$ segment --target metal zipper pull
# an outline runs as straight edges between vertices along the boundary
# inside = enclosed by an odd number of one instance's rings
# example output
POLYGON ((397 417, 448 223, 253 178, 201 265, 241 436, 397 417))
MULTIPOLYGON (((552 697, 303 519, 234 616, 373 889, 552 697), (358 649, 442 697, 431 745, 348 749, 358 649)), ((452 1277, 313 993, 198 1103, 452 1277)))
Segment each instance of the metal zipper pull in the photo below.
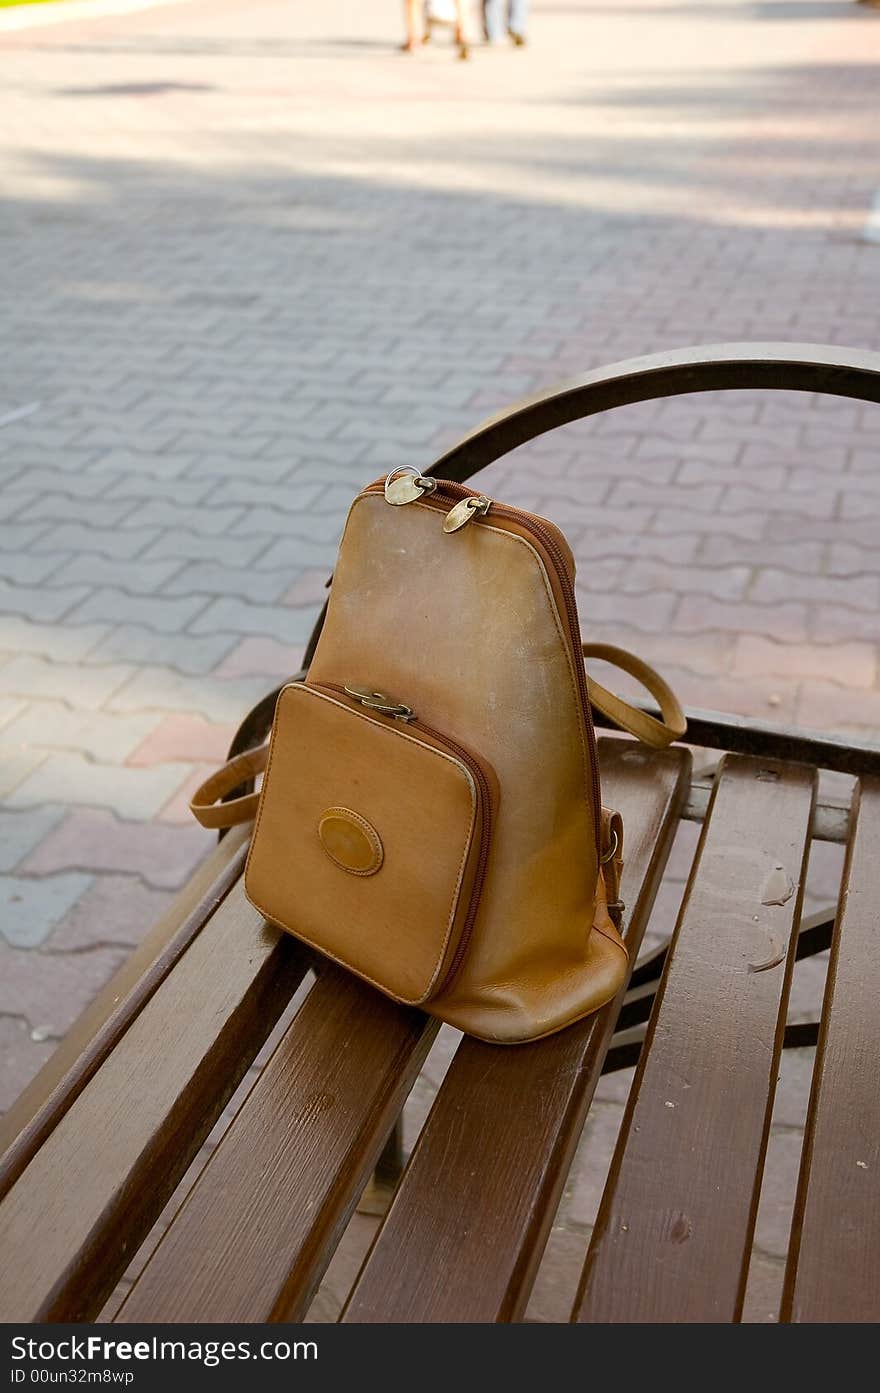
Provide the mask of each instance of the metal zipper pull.
POLYGON ((455 504, 446 517, 443 524, 443 530, 447 533, 455 532, 470 522, 475 515, 485 515, 490 506, 491 500, 484 495, 465 497, 455 504))
POLYGON ((384 495, 386 502, 395 506, 400 506, 417 500, 425 494, 435 492, 437 485, 436 479, 421 476, 418 470, 410 466, 403 466, 393 470, 387 475, 384 486, 384 495))
POLYGON ((402 703, 397 703, 382 693, 375 691, 369 687, 351 687, 346 685, 343 692, 356 699, 366 708, 381 714, 407 723, 415 719, 415 713, 410 707, 402 703))

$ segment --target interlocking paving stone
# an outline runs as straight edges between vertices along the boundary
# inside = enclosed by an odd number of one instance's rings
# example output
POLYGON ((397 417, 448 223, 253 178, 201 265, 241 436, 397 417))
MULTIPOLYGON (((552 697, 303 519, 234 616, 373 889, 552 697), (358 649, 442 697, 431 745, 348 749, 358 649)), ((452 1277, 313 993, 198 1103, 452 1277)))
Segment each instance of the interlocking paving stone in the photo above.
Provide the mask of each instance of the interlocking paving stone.
POLYGON ((60 553, 77 552, 89 557, 117 557, 121 560, 133 560, 160 535, 160 528, 108 528, 81 522, 64 522, 56 527, 44 529, 32 547, 33 552, 47 552, 60 553))
POLYGON ((217 670, 218 674, 232 677, 244 674, 255 674, 284 678, 294 675, 301 669, 304 646, 283 644, 272 638, 251 637, 243 640, 231 651, 217 670))
POLYGON ((45 1038, 41 1041, 32 1041, 28 1022, 20 1015, 0 1015, 0 1112, 5 1111, 10 1107, 33 1076, 52 1054, 57 1044, 57 1039, 45 1038))
POLYGON ((88 588, 81 586, 62 589, 40 588, 33 585, 16 584, 0 579, 0 612, 20 615, 37 620, 55 621, 64 616, 88 596, 88 588))
POLYGON ((86 874, 72 873, 31 878, 5 874, 0 876, 0 933, 11 946, 25 949, 34 948, 45 942, 55 925, 92 883, 92 877, 86 874))
POLYGON ((27 704, 24 700, 5 697, 7 698, 0 698, 0 731, 18 715, 26 709, 27 704))
POLYGON ((0 730, 0 752, 6 748, 63 749, 79 751, 106 763, 123 762, 158 724, 161 718, 155 713, 110 716, 105 712, 96 712, 73 709, 56 702, 34 702, 16 719, 0 730))
POLYGON ((41 842, 66 813, 63 806, 46 805, 38 808, 18 811, 0 809, 0 871, 11 871, 36 846, 41 842))
POLYGON ((132 595, 150 594, 162 589, 168 590, 168 584, 181 568, 182 563, 177 559, 159 560, 139 559, 135 561, 114 559, 98 556, 79 555, 55 570, 50 585, 57 586, 84 583, 92 585, 117 587, 132 595))
POLYGON ((293 645, 306 641, 313 627, 314 617, 311 608, 303 609, 267 604, 251 604, 230 596, 211 601, 189 626, 193 633, 244 633, 271 637, 293 645))
POLYGON ((207 604, 207 598, 201 595, 173 598, 162 595, 149 596, 133 595, 126 591, 104 587, 92 592, 69 614, 73 623, 86 623, 98 621, 113 623, 132 622, 163 634, 178 634, 207 604))
POLYGON ((199 594, 214 597, 232 597, 256 604, 273 604, 279 600, 287 588, 289 576, 287 569, 266 572, 233 567, 220 561, 199 561, 182 565, 176 564, 176 573, 164 587, 163 593, 175 595, 199 594))
POLYGON ((142 666, 146 664, 160 664, 184 674, 210 674, 235 645, 236 637, 232 633, 198 636, 189 633, 167 634, 135 624, 122 624, 110 631, 90 652, 86 661, 96 664, 118 662, 142 666))
POLYGON ((24 586, 37 584, 58 573, 65 564, 67 557, 63 555, 42 555, 3 551, 0 555, 0 578, 24 586))
MULTIPOLYGON (((194 868, 210 848, 213 840, 204 830, 193 825, 185 828, 170 828, 154 823, 143 824, 118 820, 112 813, 92 810, 78 810, 69 814, 26 859, 18 869, 28 876, 49 876, 61 871, 86 867, 95 872, 137 874, 150 886, 162 889, 176 889, 183 885, 194 868)), ((103 927, 96 924, 96 938, 100 939, 103 927)))
MULTIPOLYGON (((106 709, 126 711, 153 710, 195 712, 210 720, 237 722, 249 708, 266 693, 265 679, 261 675, 218 678, 209 682, 155 666, 141 669, 109 699, 106 709)), ((0 668, 0 692, 2 688, 3 669, 0 668)))
POLYGON ((33 1043, 39 1043, 48 1036, 58 1039, 68 1030, 100 988, 126 957, 128 949, 119 946, 99 947, 87 952, 74 952, 50 957, 37 950, 0 946, 0 1016, 24 1016, 33 1032, 40 1037, 33 1043))
POLYGON ((94 876, 91 884, 54 926, 45 945, 46 951, 51 954, 93 949, 96 942, 136 946, 175 897, 173 892, 145 885, 137 875, 111 873, 94 876))
POLYGON ((103 707, 108 699, 131 676, 133 669, 129 666, 113 664, 89 667, 71 662, 53 662, 36 655, 23 655, 11 659, 0 667, 0 693, 36 698, 62 698, 71 705, 96 710, 103 707))
POLYGON ((5 752, 0 760, 0 797, 7 798, 40 764, 46 757, 43 751, 30 750, 26 751, 5 752))
POLYGON ((175 759, 193 762, 215 762, 223 760, 235 730, 233 725, 210 722, 197 715, 176 714, 161 719, 143 741, 128 756, 128 764, 134 766, 148 766, 175 759))
MULTIPOLYGON (((35 623, 16 615, 1 615, 0 620, 0 651, 54 659, 58 662, 80 659, 93 650, 103 636, 108 633, 110 625, 58 625, 35 623)), ((58 691, 65 691, 63 676, 59 681, 58 691)))
POLYGON ((53 799, 71 806, 106 807, 122 818, 144 820, 155 816, 174 794, 191 771, 191 765, 182 763, 167 763, 149 768, 127 768, 109 764, 100 764, 77 753, 53 753, 48 755, 34 772, 25 778, 7 798, 7 805, 14 808, 34 806, 53 799))

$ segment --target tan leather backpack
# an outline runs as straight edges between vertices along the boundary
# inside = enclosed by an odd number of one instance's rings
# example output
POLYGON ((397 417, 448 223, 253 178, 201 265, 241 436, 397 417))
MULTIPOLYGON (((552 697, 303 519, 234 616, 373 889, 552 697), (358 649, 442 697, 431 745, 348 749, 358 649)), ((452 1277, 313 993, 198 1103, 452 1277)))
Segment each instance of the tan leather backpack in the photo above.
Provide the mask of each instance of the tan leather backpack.
POLYGON ((680 706, 660 676, 631 655, 607 645, 581 645, 571 550, 556 525, 456 484, 400 468, 360 492, 348 515, 323 628, 304 681, 291 682, 279 695, 270 744, 237 757, 200 788, 191 807, 203 825, 221 828, 257 815, 245 875, 246 894, 262 915, 404 1004, 415 1005, 484 1040, 508 1044, 541 1038, 594 1011, 617 993, 627 976, 627 953, 619 932, 623 829, 618 813, 602 807, 591 703, 650 745, 665 745, 686 731, 680 706), (587 678, 582 655, 613 662, 643 682, 661 706, 660 722, 587 678), (265 768, 262 791, 219 804, 215 801, 265 768))

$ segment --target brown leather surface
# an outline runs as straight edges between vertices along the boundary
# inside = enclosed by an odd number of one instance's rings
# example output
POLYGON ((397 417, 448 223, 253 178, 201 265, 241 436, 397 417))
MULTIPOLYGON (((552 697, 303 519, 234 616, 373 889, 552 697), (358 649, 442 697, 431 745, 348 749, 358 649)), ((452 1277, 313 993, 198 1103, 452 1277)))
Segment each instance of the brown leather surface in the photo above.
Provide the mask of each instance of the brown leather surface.
POLYGON ((334 863, 351 874, 368 875, 377 873, 384 859, 384 849, 380 835, 365 818, 349 809, 332 808, 326 810, 319 820, 318 835, 324 850, 334 863))
POLYGON ((443 978, 456 949, 472 891, 484 811, 475 780, 464 763, 412 727, 366 712, 353 700, 292 683, 279 699, 259 815, 245 873, 246 894, 260 912, 402 1002, 420 1004, 443 978), (366 829, 381 843, 382 861, 367 875, 349 846, 349 867, 340 864, 343 834, 338 829, 329 849, 319 830, 329 814, 341 812, 366 829))
POLYGON ((447 733, 484 757, 496 771, 502 794, 485 886, 468 954, 452 986, 429 1003, 429 1009, 464 1030, 490 1040, 510 1042, 541 1036, 597 1008, 616 992, 625 975, 626 951, 608 916, 599 879, 592 811, 591 767, 570 646, 544 564, 528 540, 487 521, 444 535, 442 512, 418 502, 394 509, 377 493, 356 499, 346 526, 325 623, 308 677, 309 683, 370 684, 411 705, 428 724, 447 733))

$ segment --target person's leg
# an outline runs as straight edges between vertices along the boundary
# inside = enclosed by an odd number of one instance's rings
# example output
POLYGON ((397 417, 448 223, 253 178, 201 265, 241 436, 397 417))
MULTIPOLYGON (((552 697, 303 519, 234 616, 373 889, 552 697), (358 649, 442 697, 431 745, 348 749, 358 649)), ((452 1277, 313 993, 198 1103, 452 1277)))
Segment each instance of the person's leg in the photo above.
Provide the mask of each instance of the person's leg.
POLYGON ((456 0, 456 30, 455 35, 459 50, 459 57, 465 60, 469 55, 469 28, 467 11, 469 0, 456 0))
POLYGON ((528 18, 529 0, 509 0, 508 15, 508 32, 514 40, 521 42, 525 41, 528 18))
POLYGON ((483 0, 483 22, 485 37, 491 43, 501 41, 505 36, 505 26, 504 13, 506 6, 505 0, 483 0))
POLYGON ((406 39, 402 46, 405 51, 414 51, 418 44, 420 35, 419 13, 423 0, 404 0, 404 14, 406 33, 406 39))

